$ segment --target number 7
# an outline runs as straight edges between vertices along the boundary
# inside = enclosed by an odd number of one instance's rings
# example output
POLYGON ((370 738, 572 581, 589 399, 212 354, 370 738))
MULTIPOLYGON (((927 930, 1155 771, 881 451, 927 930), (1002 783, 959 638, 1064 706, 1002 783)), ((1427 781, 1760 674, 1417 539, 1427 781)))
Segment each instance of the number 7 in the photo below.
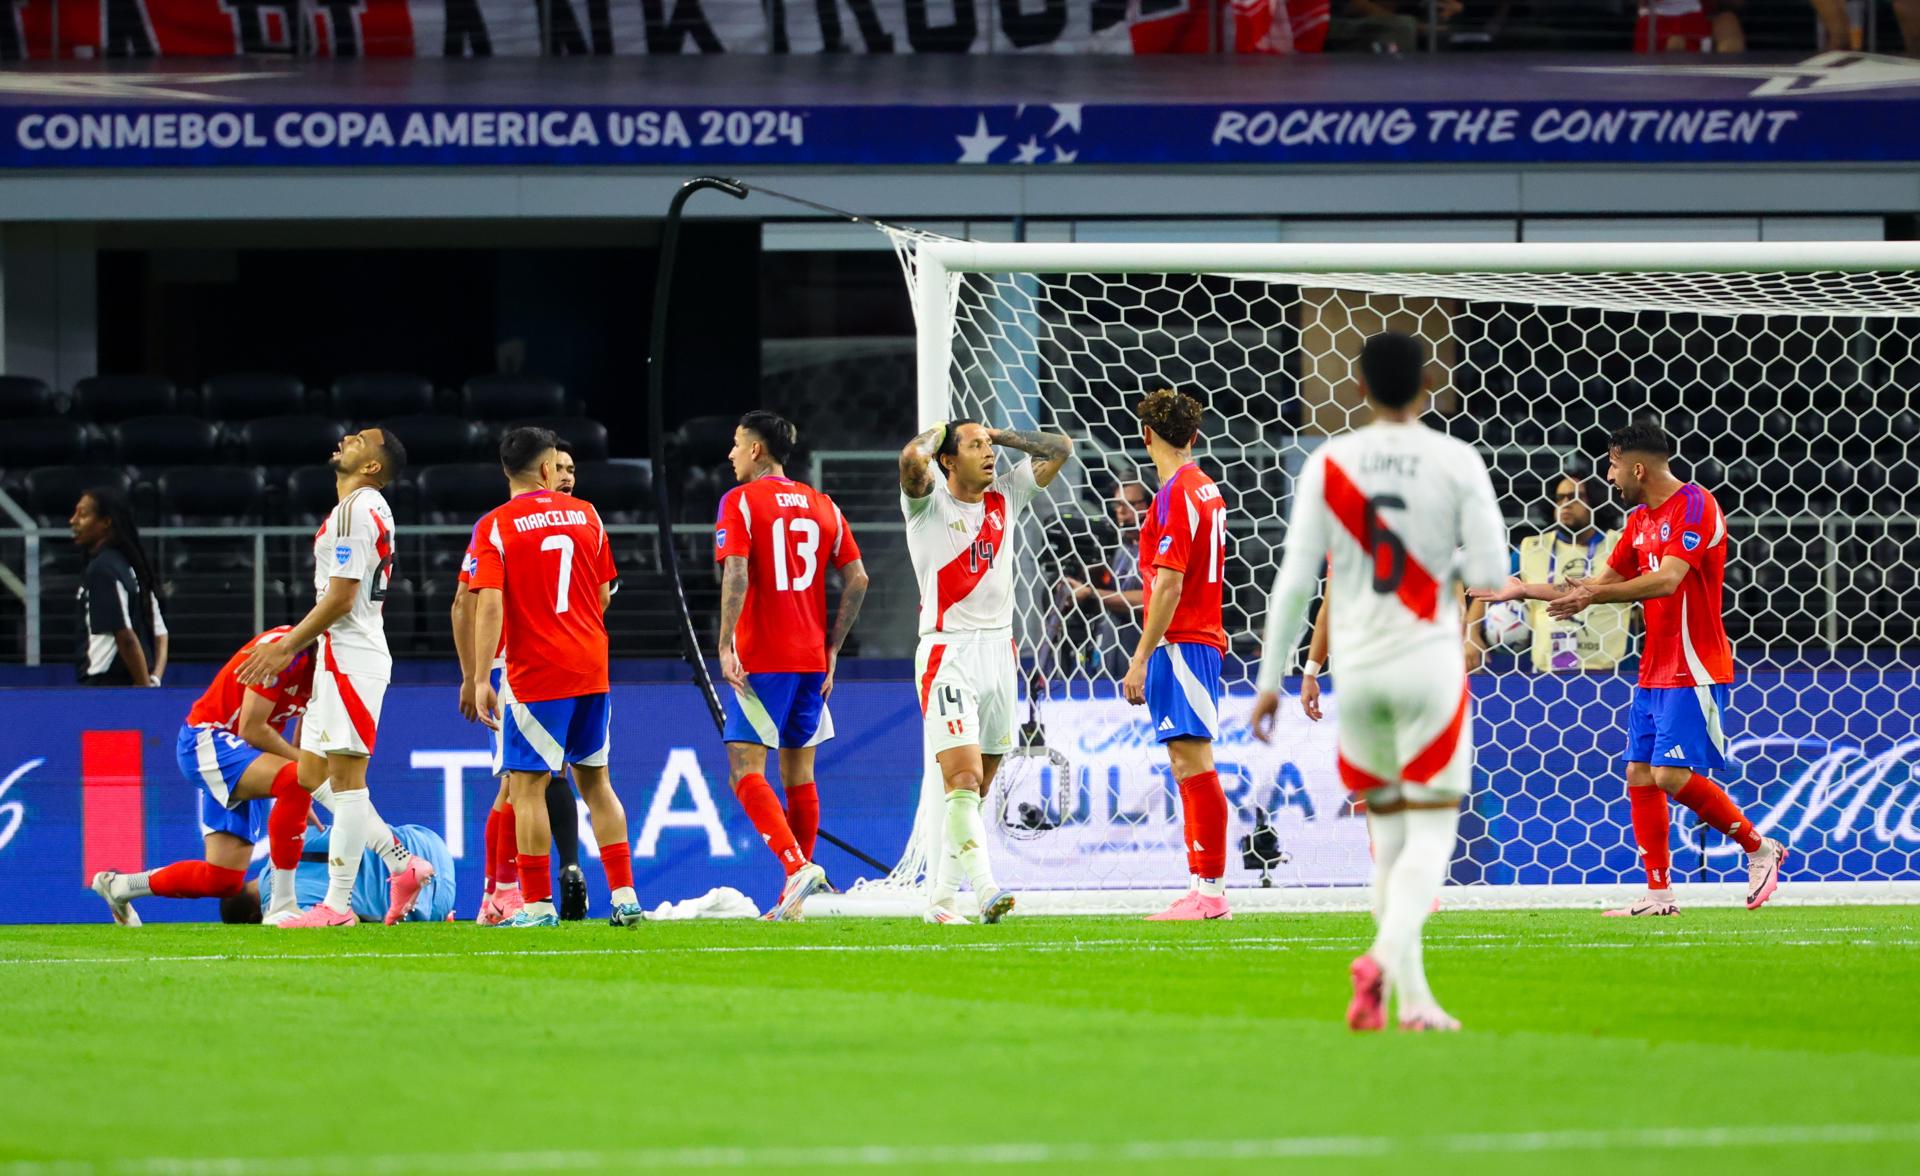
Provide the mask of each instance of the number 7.
POLYGON ((572 537, 562 534, 547 536, 540 544, 540 551, 559 550, 562 554, 558 572, 554 611, 556 615, 567 612, 569 607, 569 594, 573 557, 575 546, 572 537))

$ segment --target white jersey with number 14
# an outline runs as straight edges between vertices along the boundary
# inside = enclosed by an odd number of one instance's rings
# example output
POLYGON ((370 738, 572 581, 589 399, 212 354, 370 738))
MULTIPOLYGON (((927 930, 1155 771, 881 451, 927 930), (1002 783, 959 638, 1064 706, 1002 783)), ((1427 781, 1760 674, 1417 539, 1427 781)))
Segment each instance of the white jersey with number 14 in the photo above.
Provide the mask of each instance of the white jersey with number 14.
POLYGON ((1019 517, 1039 491, 1030 459, 999 473, 978 504, 955 500, 938 470, 933 470, 933 489, 920 499, 901 494, 910 555, 920 592, 919 635, 961 632, 1011 632, 1013 603, 1012 540, 1019 517))

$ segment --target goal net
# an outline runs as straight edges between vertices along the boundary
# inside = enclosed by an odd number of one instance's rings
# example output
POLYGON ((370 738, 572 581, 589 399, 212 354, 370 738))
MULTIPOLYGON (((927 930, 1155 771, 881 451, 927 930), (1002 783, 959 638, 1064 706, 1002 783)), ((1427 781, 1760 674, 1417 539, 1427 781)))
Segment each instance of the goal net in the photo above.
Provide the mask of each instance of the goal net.
MULTIPOLYGON (((1368 837, 1333 768, 1340 657, 1333 649, 1323 722, 1310 722, 1288 696, 1270 746, 1247 732, 1267 593, 1283 549, 1294 476, 1323 439, 1366 423, 1351 371, 1363 339, 1389 327, 1421 336, 1431 353, 1431 426, 1477 445, 1488 463, 1517 555, 1528 536, 1565 532, 1528 576, 1567 579, 1604 557, 1625 508, 1603 478, 1607 432, 1637 418, 1656 418, 1677 441, 1676 473, 1711 490, 1730 517, 1727 624, 1738 666, 1729 726, 1734 762, 1716 777, 1762 829, 1793 847, 1786 897, 1828 901, 1920 900, 1920 798, 1913 562, 1920 343, 1920 250, 1911 245, 1258 246, 980 244, 898 233, 918 320, 918 407, 922 424, 968 415, 998 426, 1059 429, 1079 439, 1076 460, 1035 507, 1015 546, 1022 709, 1038 722, 1003 768, 987 807, 996 872, 1031 911, 1141 910, 1187 886, 1177 790, 1146 717, 1116 690, 1138 635, 1135 507, 1158 486, 1132 407, 1143 393, 1164 385, 1195 394, 1207 409, 1195 455, 1228 497, 1226 697, 1215 755, 1233 813, 1229 878, 1239 906, 1364 906, 1368 837), (1593 479, 1592 536, 1575 535, 1554 490, 1593 479)), ((1489 648, 1473 681, 1476 752, 1471 800, 1451 870, 1449 903, 1585 905, 1642 887, 1620 764, 1640 630, 1629 606, 1593 610, 1576 626, 1555 627, 1539 606, 1495 606, 1478 629, 1489 648)), ((1673 876, 1691 900, 1732 901, 1744 872, 1738 849, 1675 806, 1673 876)), ((848 900, 897 910, 917 897, 940 839, 938 778, 928 772, 912 840, 894 874, 848 900)))

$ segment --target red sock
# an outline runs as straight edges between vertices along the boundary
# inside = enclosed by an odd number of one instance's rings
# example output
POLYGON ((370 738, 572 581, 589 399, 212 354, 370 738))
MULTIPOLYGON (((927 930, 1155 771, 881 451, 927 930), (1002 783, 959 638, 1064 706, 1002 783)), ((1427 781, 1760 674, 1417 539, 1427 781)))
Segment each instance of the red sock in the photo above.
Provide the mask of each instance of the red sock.
POLYGON ((525 903, 551 901, 552 889, 549 854, 534 855, 522 853, 517 855, 517 866, 525 903))
POLYGON ((819 805, 817 785, 813 782, 785 787, 788 823, 801 853, 809 862, 814 857, 819 821, 819 805))
POLYGON ((735 786, 736 796, 752 822, 771 850, 779 859, 789 877, 808 862, 800 849, 777 798, 763 775, 755 773, 743 777, 735 786))
POLYGON ((631 845, 623 840, 600 845, 600 857, 610 891, 633 887, 631 845))
POLYGON ((152 872, 147 880, 154 895, 172 898, 226 897, 240 892, 245 883, 245 871, 220 868, 204 861, 185 861, 174 863, 152 872))
POLYGON ((515 811, 510 805, 499 811, 497 835, 499 839, 496 853, 495 880, 496 887, 517 885, 521 883, 523 871, 519 863, 520 856, 517 846, 517 831, 515 811))
POLYGON ((1221 879, 1226 867, 1228 808, 1217 772, 1206 771, 1179 781, 1190 872, 1200 878, 1221 879))
POLYGON ((277 870, 294 870, 299 865, 312 802, 311 795, 297 782, 297 766, 289 762, 277 773, 271 786, 272 803, 267 826, 270 845, 270 860, 277 870))
POLYGON ((1670 837, 1671 813, 1668 795, 1660 788, 1653 786, 1629 786, 1628 791, 1634 837, 1640 851, 1649 889, 1656 890, 1666 889, 1671 885, 1670 872, 1671 860, 1670 837))
POLYGON ((484 860, 483 881, 483 894, 492 894, 495 884, 495 876, 499 845, 498 836, 499 813, 497 809, 490 808, 487 815, 483 835, 484 860))
POLYGON ((1724 790, 1707 778, 1695 773, 1674 797, 1700 817, 1708 825, 1736 842, 1749 854, 1760 849, 1762 838, 1724 790))

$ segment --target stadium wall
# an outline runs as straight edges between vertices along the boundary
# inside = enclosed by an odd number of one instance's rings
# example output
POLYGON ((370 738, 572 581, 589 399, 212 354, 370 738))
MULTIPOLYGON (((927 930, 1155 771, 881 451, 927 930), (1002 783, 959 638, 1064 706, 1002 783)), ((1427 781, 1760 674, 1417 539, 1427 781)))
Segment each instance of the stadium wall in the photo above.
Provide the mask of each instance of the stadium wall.
MULTIPOLYGON (((105 916, 84 883, 96 868, 139 869, 199 856, 194 791, 173 763, 174 736, 195 692, 174 688, 111 693, 55 689, 9 692, 0 759, 0 919, 12 922, 93 922, 105 916)), ((1920 835, 1919 739, 1891 718, 1920 709, 1920 683, 1910 671, 1755 675, 1734 688, 1732 733, 1740 760, 1724 781, 1758 824, 1794 845, 1796 879, 1873 882, 1914 878, 1920 835)), ((1515 675, 1476 680, 1479 751, 1475 801, 1452 874, 1455 884, 1637 884, 1616 762, 1629 683, 1615 678, 1515 675)), ((650 906, 732 885, 764 904, 777 890, 780 872, 728 793, 724 754, 695 691, 679 685, 616 686, 612 773, 627 807, 642 901, 650 906)), ((1072 853, 1045 852, 1040 842, 1010 842, 1021 860, 1002 859, 1026 886, 1157 885, 1162 864, 1178 874, 1181 861, 1163 762, 1140 715, 1109 698, 1046 701, 1041 714, 1092 799, 1070 814, 1072 853)), ((1336 885, 1365 876, 1366 836, 1332 773, 1329 724, 1311 726, 1289 705, 1277 750, 1248 739, 1245 697, 1229 699, 1218 756, 1240 836, 1263 807, 1295 861, 1275 873, 1281 884, 1336 885)), ((494 793, 480 731, 454 713, 451 687, 396 686, 389 694, 371 777, 378 804, 390 821, 425 824, 445 834, 459 867, 459 914, 470 918, 480 893, 480 831, 494 793)), ((819 757, 825 828, 887 862, 899 856, 912 821, 920 751, 917 707, 906 683, 846 682, 833 696, 838 736, 819 757)), ((1676 811, 1675 878, 1689 882, 1729 881, 1739 874, 1738 855, 1676 811)), ((146 900, 141 913, 148 920, 211 920, 214 903, 146 900)), ((823 842, 819 857, 842 886, 870 871, 823 842)), ((1234 883, 1254 884, 1235 857, 1234 883)), ((594 894, 602 878, 588 862, 594 894)))

